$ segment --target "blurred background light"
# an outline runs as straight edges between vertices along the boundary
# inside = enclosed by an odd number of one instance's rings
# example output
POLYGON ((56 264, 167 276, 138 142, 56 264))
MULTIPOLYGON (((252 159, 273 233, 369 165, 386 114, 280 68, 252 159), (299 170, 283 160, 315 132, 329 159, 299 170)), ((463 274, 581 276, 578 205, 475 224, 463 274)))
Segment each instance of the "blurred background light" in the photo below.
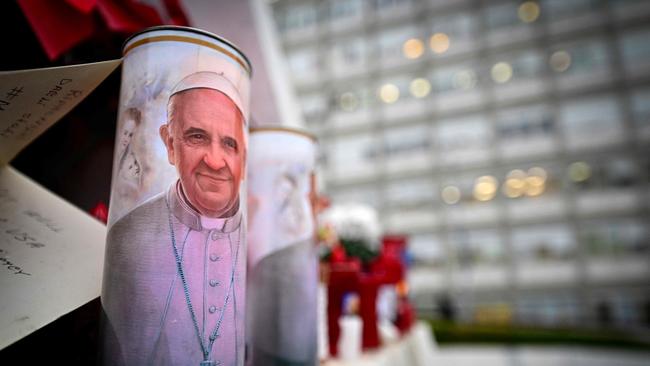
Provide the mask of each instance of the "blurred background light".
POLYGON ((560 50, 555 52, 551 55, 549 59, 549 63, 552 69, 557 72, 563 72, 569 69, 571 65, 571 56, 568 52, 563 50, 560 50))
POLYGON ((473 89, 477 83, 477 79, 476 75, 474 71, 469 69, 467 70, 462 70, 455 73, 453 77, 453 86, 457 89, 466 90, 473 89))
POLYGON ((461 193, 459 188, 455 186, 451 185, 443 188, 442 193, 441 191, 442 198, 444 202, 451 205, 454 204, 458 203, 461 197, 461 193))
POLYGON ((409 87, 410 92, 413 96, 417 98, 421 98, 425 97, 429 94, 431 90, 431 86, 430 82, 426 79, 422 78, 417 78, 412 80, 409 87))
POLYGON ((424 45, 421 40, 416 38, 412 38, 404 42, 403 48, 402 50, 405 57, 409 59, 416 59, 420 57, 424 52, 424 45))
POLYGON ((359 103, 358 99, 354 93, 349 92, 345 92, 340 95, 339 102, 340 107, 345 111, 353 111, 357 108, 359 103))
POLYGON ((540 8, 537 2, 533 1, 527 1, 519 5, 518 12, 518 16, 521 21, 525 23, 529 23, 533 22, 539 18, 540 12, 540 8))
POLYGON ((498 83, 505 83, 509 81, 512 77, 513 73, 512 67, 509 63, 505 62, 499 62, 492 66, 491 71, 491 75, 493 80, 498 83))
POLYGON ((379 96, 382 102, 387 104, 391 104, 395 102, 399 99, 400 95, 399 88, 395 85, 389 83, 382 86, 379 91, 379 96))
POLYGON ((497 190, 498 183, 496 178, 492 176, 480 176, 475 182, 473 193, 475 198, 480 201, 488 201, 494 198, 496 194, 497 190))
POLYGON ((509 172, 503 185, 502 191, 507 197, 511 198, 515 198, 520 197, 524 194, 526 187, 526 181, 525 183, 526 174, 521 170, 516 169, 509 172))
POLYGON ((441 54, 446 52, 450 46, 450 39, 448 35, 444 33, 434 33, 430 38, 429 44, 432 51, 437 54, 441 54))
POLYGON ((578 183, 587 181, 591 176, 591 169, 590 165, 583 161, 580 161, 569 164, 568 174, 571 181, 578 183))

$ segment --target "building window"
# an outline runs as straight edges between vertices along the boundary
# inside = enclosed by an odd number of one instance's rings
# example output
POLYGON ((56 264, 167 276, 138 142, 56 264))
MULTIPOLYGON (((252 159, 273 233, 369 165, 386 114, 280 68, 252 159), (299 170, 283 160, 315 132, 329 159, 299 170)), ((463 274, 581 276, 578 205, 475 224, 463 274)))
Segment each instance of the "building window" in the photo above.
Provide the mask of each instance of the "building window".
POLYGON ((517 13, 517 4, 509 1, 504 3, 490 5, 485 8, 485 18, 487 27, 493 30, 499 30, 522 24, 517 13))
POLYGON ((374 185, 367 185, 362 186, 356 186, 348 188, 335 190, 331 193, 332 199, 335 204, 358 203, 366 204, 376 208, 380 208, 381 203, 379 191, 374 185))
POLYGON ((428 40, 430 49, 433 54, 441 55, 454 54, 471 50, 476 44, 478 23, 475 15, 463 12, 434 17, 431 21, 431 34, 428 40))
MULTIPOLYGON (((593 39, 591 40, 585 40, 566 45, 559 45, 553 48, 553 52, 562 51, 567 52, 569 65, 558 69, 562 72, 559 75, 561 83, 567 77, 567 83, 571 83, 575 82, 575 78, 586 79, 601 79, 603 75, 608 74, 609 70, 609 61, 608 50, 604 41, 593 39)), ((549 61, 554 68, 554 62, 552 54, 549 61)))
POLYGON ((354 38, 337 41, 332 46, 330 50, 330 66, 332 73, 336 76, 346 75, 352 72, 356 72, 364 70, 366 59, 366 44, 363 38, 359 37, 354 37, 354 38))
POLYGON ((490 229, 486 230, 452 231, 449 236, 450 245, 454 250, 458 261, 460 265, 471 265, 481 263, 498 263, 503 261, 504 257, 504 253, 503 242, 500 235, 496 229, 490 229))
POLYGON ((610 145, 622 142, 624 137, 623 128, 621 122, 621 111, 618 103, 614 96, 610 95, 600 97, 571 101, 561 107, 560 114, 567 144, 567 148, 572 150, 589 149, 610 145))
POLYGON ((304 117, 308 122, 321 116, 327 112, 328 108, 328 98, 324 95, 320 93, 316 93, 312 94, 306 94, 300 97, 300 103, 304 117))
POLYGON ((388 182, 385 192, 385 196, 388 204, 392 206, 406 206, 427 203, 431 203, 437 200, 438 197, 437 190, 429 179, 418 178, 418 179, 399 180, 388 182))
POLYGON ((329 160, 328 160, 330 171, 337 180, 346 180, 364 177, 375 174, 377 165, 377 159, 371 153, 376 150, 378 143, 377 138, 371 135, 354 135, 337 138, 333 143, 329 144, 330 149, 328 153, 329 160))
POLYGON ((389 172, 393 172, 414 169, 419 170, 426 169, 431 166, 431 145, 430 134, 428 125, 416 125, 416 126, 387 129, 383 132, 384 139, 383 152, 383 156, 386 162, 386 167, 389 172))
POLYGON ((334 0, 330 2, 330 19, 332 22, 345 21, 351 19, 356 19, 362 16, 363 4, 362 0, 334 0))
POLYGON ((435 267, 442 267, 446 264, 447 258, 446 252, 443 243, 437 235, 429 234, 420 234, 418 235, 410 235, 408 243, 408 250, 411 252, 416 263, 431 265, 435 267))
POLYGON ((517 228, 512 231, 511 236, 512 244, 516 255, 523 259, 529 259, 537 261, 556 260, 566 260, 572 258, 575 253, 576 244, 569 228, 567 224, 551 224, 549 225, 539 225, 517 228))
POLYGON ((321 67, 318 54, 316 48, 308 48, 296 50, 288 54, 287 59, 292 78, 295 82, 312 81, 318 78, 319 72, 321 67))
POLYGON ((441 120, 436 129, 436 145, 440 153, 440 159, 442 164, 450 165, 465 164, 473 164, 487 161, 490 157, 490 147, 492 143, 492 133, 491 128, 487 120, 481 115, 477 115, 458 119, 441 120))
POLYGON ((650 70, 650 42, 647 41, 650 39, 650 29, 647 28, 623 33, 620 43, 624 66, 626 71, 634 75, 642 72, 646 72, 650 70))
POLYGON ((647 239, 649 234, 648 230, 641 220, 635 219, 608 219, 606 220, 596 220, 587 222, 582 225, 581 236, 583 242, 585 243, 590 254, 599 256, 642 255, 650 250, 650 244, 647 239))
POLYGON ((279 27, 281 34, 284 34, 288 36, 299 33, 306 30, 315 28, 318 20, 318 15, 317 8, 310 4, 305 4, 303 5, 299 5, 288 7, 285 13, 277 17, 280 27, 279 27))
POLYGON ((650 88, 634 90, 631 95, 631 106, 634 124, 636 128, 637 132, 635 135, 644 139, 650 139, 650 88))
POLYGON ((378 33, 375 39, 375 53, 383 67, 402 63, 408 60, 403 54, 403 47, 405 42, 412 38, 416 38, 419 32, 415 26, 411 25, 401 26, 383 30, 378 33))
POLYGON ((573 0, 569 1, 563 0, 542 0, 541 6, 542 10, 548 18, 552 20, 575 17, 582 15, 588 12, 596 11, 601 7, 602 0, 573 0))
POLYGON ((555 137, 557 126, 549 107, 545 105, 536 105, 510 109, 503 109, 497 114, 496 134, 499 141, 497 148, 502 156, 510 158, 519 158, 525 156, 551 154, 558 148, 555 137))

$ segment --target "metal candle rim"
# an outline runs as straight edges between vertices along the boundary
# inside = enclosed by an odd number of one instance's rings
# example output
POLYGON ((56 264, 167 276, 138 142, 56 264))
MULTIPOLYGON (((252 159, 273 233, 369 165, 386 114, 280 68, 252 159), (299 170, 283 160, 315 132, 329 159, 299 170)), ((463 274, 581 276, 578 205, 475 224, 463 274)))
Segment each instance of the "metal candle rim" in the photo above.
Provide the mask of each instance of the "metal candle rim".
MULTIPOLYGON (((235 59, 246 71, 249 77, 252 76, 252 66, 247 56, 232 42, 222 37, 210 32, 201 29, 190 27, 166 25, 150 27, 133 34, 126 39, 123 44, 122 51, 123 56, 140 44, 128 44, 135 38, 146 33, 158 31, 178 31, 197 34, 211 38, 212 38, 227 45, 236 51, 238 55, 228 55, 235 59), (236 56, 240 56, 243 61, 242 63, 236 56)), ((226 50, 219 50, 227 54, 230 53, 226 50)))

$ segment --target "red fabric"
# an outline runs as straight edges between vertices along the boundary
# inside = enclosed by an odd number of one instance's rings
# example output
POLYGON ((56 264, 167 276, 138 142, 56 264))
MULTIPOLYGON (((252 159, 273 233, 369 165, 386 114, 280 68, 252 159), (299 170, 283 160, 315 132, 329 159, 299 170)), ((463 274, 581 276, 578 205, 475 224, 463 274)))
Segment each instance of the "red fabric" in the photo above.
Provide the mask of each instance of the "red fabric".
POLYGON ((338 321, 342 313, 342 304, 344 296, 347 292, 357 291, 359 286, 358 282, 360 270, 360 265, 358 261, 349 261, 351 262, 331 263, 331 270, 329 275, 327 312, 328 318, 328 334, 330 354, 336 356, 338 352, 338 341, 340 334, 340 329, 338 321))
POLYGON ((90 210, 90 214, 94 217, 106 224, 107 223, 108 215, 108 208, 104 202, 100 201, 101 202, 98 202, 96 206, 90 210))
POLYGON ((331 263, 338 263, 347 261, 347 256, 344 248, 340 245, 337 245, 332 248, 330 260, 331 263))
POLYGON ((402 280, 404 276, 404 268, 400 259, 397 255, 397 253, 383 251, 370 265, 371 273, 375 275, 381 284, 395 284, 402 280))
POLYGON ((96 5, 98 0, 65 0, 68 4, 74 7, 79 11, 86 14, 90 12, 96 5))
POLYGON ((46 54, 50 60, 54 60, 75 45, 91 37, 95 30, 95 25, 93 21, 93 17, 89 14, 83 14, 63 1, 43 0, 18 0, 18 3, 44 49, 46 54))
MULTIPOLYGON (((62 54, 78 44, 90 38, 103 21, 110 31, 125 34, 137 32, 148 27, 165 24, 155 8, 135 0, 18 0, 18 3, 50 60, 55 60, 62 54), (99 12, 100 18, 95 15, 99 12)), ((169 23, 176 25, 190 25, 179 0, 158 0, 165 6, 169 15, 169 23)))
POLYGON ((164 0, 164 3, 170 18, 169 22, 174 25, 185 26, 189 26, 189 22, 181 5, 179 0, 164 0))
POLYGON ((108 27, 111 31, 125 33, 133 33, 141 30, 147 27, 163 24, 162 20, 155 9, 147 5, 136 2, 132 0, 98 0, 97 9, 108 27))
POLYGON ((358 289, 360 300, 360 307, 359 314, 363 322, 362 335, 362 345, 364 350, 374 349, 380 346, 380 341, 377 323, 377 300, 378 290, 380 282, 378 276, 372 274, 367 275, 362 275, 359 288, 358 289))
POLYGON ((412 326, 415 320, 415 312, 412 306, 406 297, 402 297, 399 301, 397 309, 396 326, 400 332, 400 334, 405 334, 412 326))

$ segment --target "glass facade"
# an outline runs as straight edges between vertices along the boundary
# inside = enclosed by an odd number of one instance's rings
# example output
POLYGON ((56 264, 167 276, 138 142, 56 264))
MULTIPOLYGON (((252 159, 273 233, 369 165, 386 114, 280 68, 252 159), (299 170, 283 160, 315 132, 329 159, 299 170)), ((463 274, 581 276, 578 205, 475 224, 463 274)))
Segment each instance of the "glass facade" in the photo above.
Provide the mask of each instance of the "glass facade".
POLYGON ((280 0, 272 3, 276 24, 308 128, 317 133, 323 152, 326 190, 334 202, 364 202, 378 209, 384 232, 408 234, 415 265, 411 273, 430 280, 423 289, 413 288, 415 303, 423 314, 434 311, 430 299, 445 294, 457 302, 462 319, 474 320, 482 307, 498 302, 510 308, 515 322, 545 325, 595 325, 606 306, 615 325, 650 325, 647 307, 650 302, 650 144, 650 1, 590 0, 490 1, 468 0, 340 0, 336 1, 280 0))

